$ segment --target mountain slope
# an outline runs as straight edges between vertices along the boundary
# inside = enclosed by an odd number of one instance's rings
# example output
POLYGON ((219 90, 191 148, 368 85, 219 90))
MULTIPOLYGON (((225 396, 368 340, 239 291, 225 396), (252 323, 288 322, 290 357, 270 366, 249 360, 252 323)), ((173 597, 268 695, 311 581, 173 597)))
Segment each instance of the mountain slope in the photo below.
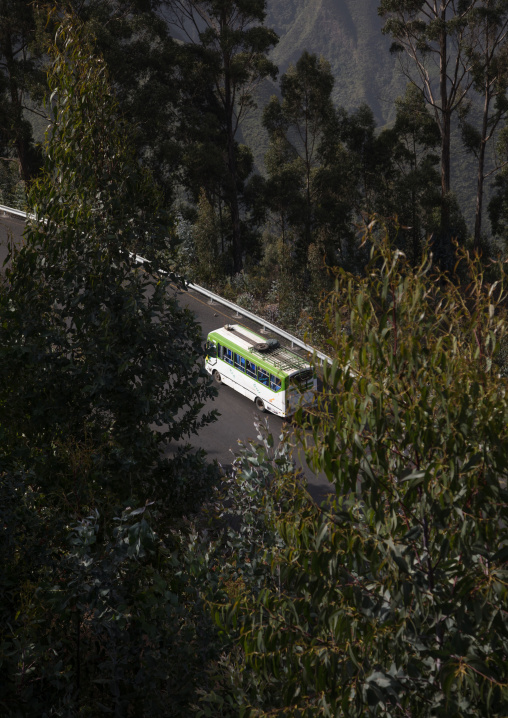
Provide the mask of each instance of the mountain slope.
MULTIPOLYGON (((381 33, 382 23, 377 14, 378 0, 268 0, 266 25, 276 31, 280 39, 278 44, 271 53, 271 57, 278 67, 281 76, 291 64, 295 64, 305 49, 329 60, 335 79, 333 102, 352 111, 365 101, 372 109, 379 127, 391 122, 395 116, 394 100, 404 92, 406 81, 398 69, 396 58, 389 53, 390 39, 381 33)), ((278 94, 278 84, 267 81, 257 91, 258 110, 251 113, 242 124, 240 141, 253 148, 256 166, 263 171, 263 158, 268 146, 268 137, 262 126, 262 110, 272 94, 278 94)))
POLYGON ((336 81, 334 92, 334 102, 351 110, 366 101, 373 110, 379 125, 383 125, 392 120, 394 115, 394 99, 404 91, 405 81, 397 67, 396 59, 389 53, 390 39, 381 33, 382 22, 377 13, 378 0, 274 0, 269 0, 268 5, 267 25, 274 28, 281 39, 271 55, 283 74, 289 65, 297 61, 303 50, 321 55, 330 62, 336 81))
MULTIPOLYGON (((383 21, 377 14, 379 0, 268 0, 266 24, 277 32, 280 39, 271 56, 283 75, 289 65, 296 62, 304 50, 320 55, 330 62, 335 81, 333 99, 335 104, 353 110, 365 102, 370 106, 380 129, 395 120, 395 99, 404 93, 407 81, 399 68, 397 58, 390 53, 391 38, 382 34, 383 21)), ((452 159, 452 188, 456 192, 467 222, 471 226, 474 218, 475 166, 471 157, 466 155, 455 129, 454 136, 454 155, 452 159)), ((261 113, 271 94, 277 94, 279 85, 265 82, 258 92, 258 109, 247 118, 242 127, 243 141, 253 149, 257 167, 263 171, 263 157, 267 148, 268 138, 261 124, 261 113)))

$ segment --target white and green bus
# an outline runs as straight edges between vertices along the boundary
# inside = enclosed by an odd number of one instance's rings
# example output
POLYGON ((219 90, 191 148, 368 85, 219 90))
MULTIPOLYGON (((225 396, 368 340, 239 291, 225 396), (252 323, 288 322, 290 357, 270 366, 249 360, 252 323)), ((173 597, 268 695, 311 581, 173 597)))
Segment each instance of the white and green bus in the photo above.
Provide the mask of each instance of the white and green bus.
POLYGON ((236 324, 225 326, 208 334, 206 349, 206 369, 214 378, 216 382, 229 385, 240 393, 254 401, 260 411, 268 410, 277 415, 285 417, 294 413, 298 405, 308 406, 314 403, 317 381, 309 362, 274 339, 267 339, 245 327, 236 324))

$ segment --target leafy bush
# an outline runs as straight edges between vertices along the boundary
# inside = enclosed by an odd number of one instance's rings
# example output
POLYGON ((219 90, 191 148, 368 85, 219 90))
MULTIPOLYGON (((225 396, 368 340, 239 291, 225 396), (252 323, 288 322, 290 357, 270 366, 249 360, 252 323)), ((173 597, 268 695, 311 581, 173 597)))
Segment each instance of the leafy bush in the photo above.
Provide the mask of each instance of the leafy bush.
MULTIPOLYGON (((330 510, 315 506, 285 471, 263 465, 271 474, 270 496, 264 492, 265 521, 274 538, 265 548, 264 560, 269 571, 255 587, 247 581, 242 598, 223 602, 222 613, 215 611, 216 621, 234 645, 221 670, 221 714, 227 716, 228 694, 242 716, 343 716, 503 716, 508 698, 508 625, 506 620, 508 539, 508 385, 499 375, 494 361, 507 332, 505 284, 486 285, 479 263, 462 254, 464 284, 434 270, 428 257, 413 271, 402 254, 383 242, 374 244, 371 263, 363 280, 342 272, 331 299, 329 348, 335 361, 324 370, 323 386, 315 411, 295 414, 297 435, 312 468, 326 474, 336 494, 330 510), (276 512, 273 491, 278 488, 286 498, 276 512)), ((209 692, 203 711, 208 714, 220 698, 209 692)), ((253 453, 251 463, 259 468, 261 458, 253 453)))
POLYGON ((244 308, 254 313, 256 309, 256 301, 252 293, 248 292, 244 292, 236 298, 236 303, 239 306, 244 308))
POLYGON ((0 657, 4 678, 0 687, 0 704, 5 715, 16 717, 34 715, 71 716, 111 714, 145 716, 188 716, 190 703, 196 699, 196 691, 206 678, 205 671, 210 658, 216 658, 213 628, 203 611, 201 601, 193 586, 195 546, 184 533, 174 531, 164 542, 152 529, 157 520, 156 506, 123 509, 110 523, 95 510, 83 518, 64 525, 54 513, 49 523, 42 519, 43 497, 33 497, 20 476, 3 474, 0 501, 2 518, 9 518, 9 528, 3 532, 0 543, 3 570, 0 580, 2 615, 0 657), (18 507, 6 504, 6 484, 18 493, 18 507), (16 515, 27 521, 22 534, 16 515))

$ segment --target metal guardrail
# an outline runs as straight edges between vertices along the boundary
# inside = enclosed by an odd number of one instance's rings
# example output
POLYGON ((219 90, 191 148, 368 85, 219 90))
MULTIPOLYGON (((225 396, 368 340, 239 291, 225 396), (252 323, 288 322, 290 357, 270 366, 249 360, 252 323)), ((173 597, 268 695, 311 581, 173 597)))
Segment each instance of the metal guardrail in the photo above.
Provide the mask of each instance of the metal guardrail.
MULTIPOLYGON (((186 283, 188 288, 205 296, 209 299, 210 306, 214 303, 224 306, 235 312, 238 317, 243 317, 261 326, 264 333, 271 332, 285 339, 290 343, 292 347, 296 346, 313 355, 320 359, 321 362, 327 362, 332 363, 332 360, 326 355, 285 331, 270 323, 264 319, 204 288, 191 283, 186 283)), ((0 212, 17 216, 27 219, 27 213, 22 211, 0 205, 0 212)), ((132 255, 138 264, 150 264, 151 261, 138 255, 132 255)), ((160 270, 160 273, 166 273, 160 270)))
POLYGON ((217 303, 234 311, 237 316, 246 318, 262 327, 261 331, 264 333, 270 332, 276 334, 290 342, 292 347, 296 346, 317 357, 323 362, 327 362, 331 363, 332 361, 328 356, 314 348, 280 328, 270 323, 264 319, 206 289, 188 282, 187 286, 192 290, 196 291, 209 298, 209 304, 217 303))
POLYGON ((21 217, 25 219, 27 218, 27 213, 21 210, 19 210, 12 208, 6 206, 0 205, 0 211, 4 214, 10 214, 16 216, 21 217))
MULTIPOLYGON (((246 318, 262 327, 261 332, 266 333, 271 332, 285 339, 290 343, 292 348, 296 346, 317 357, 323 362, 332 363, 332 360, 326 355, 280 328, 274 325, 262 318, 232 302, 223 298, 219 295, 198 285, 186 282, 186 286, 190 289, 208 297, 210 306, 215 303, 226 307, 232 310, 240 318, 246 318)), ((135 261, 140 264, 149 263, 151 261, 135 254, 135 261)), ((164 271, 159 270, 162 274, 164 271)))

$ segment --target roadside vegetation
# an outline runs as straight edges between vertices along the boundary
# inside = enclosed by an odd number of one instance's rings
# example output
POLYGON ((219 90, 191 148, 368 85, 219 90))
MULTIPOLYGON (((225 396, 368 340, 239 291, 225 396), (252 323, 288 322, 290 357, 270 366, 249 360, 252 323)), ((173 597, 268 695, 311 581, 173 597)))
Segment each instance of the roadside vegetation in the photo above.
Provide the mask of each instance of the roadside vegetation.
POLYGON ((507 461, 508 396, 506 378, 499 377, 498 349, 506 340, 506 285, 486 283, 480 263, 461 253, 461 282, 440 273, 426 255, 416 269, 390 244, 384 232, 376 242, 370 229, 373 251, 364 280, 342 272, 328 304, 329 351, 334 363, 324 369, 324 385, 315 410, 295 414, 297 440, 311 466, 326 474, 335 491, 329 506, 318 507, 309 497, 289 461, 287 437, 278 443, 260 427, 259 445, 246 448, 222 504, 222 513, 244 515, 240 530, 229 529, 209 553, 207 571, 219 571, 225 595, 213 590, 203 574, 203 591, 221 636, 229 638, 228 649, 211 671, 211 683, 201 696, 201 716, 502 716, 507 698, 506 610, 507 604, 507 461))

